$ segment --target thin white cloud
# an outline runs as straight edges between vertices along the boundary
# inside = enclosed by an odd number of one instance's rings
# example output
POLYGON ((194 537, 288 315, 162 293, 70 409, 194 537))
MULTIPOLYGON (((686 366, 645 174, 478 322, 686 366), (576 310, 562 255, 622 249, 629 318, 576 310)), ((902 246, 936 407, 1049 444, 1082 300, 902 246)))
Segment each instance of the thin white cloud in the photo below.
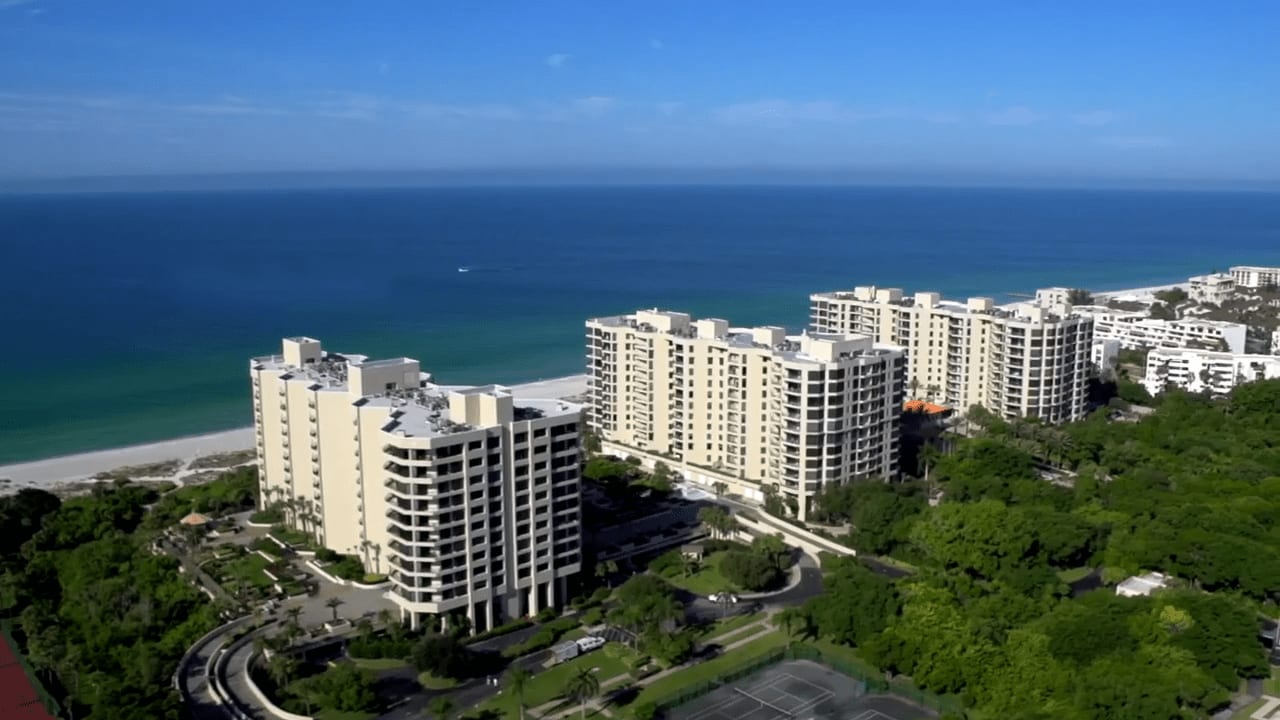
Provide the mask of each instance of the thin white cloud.
POLYGON ((452 118, 486 120, 509 120, 521 117, 521 113, 517 109, 503 105, 458 105, 424 102, 420 103, 406 103, 399 106, 405 111, 416 116, 426 118, 452 118))
POLYGON ((570 100, 565 102, 539 104, 535 117, 544 121, 559 122, 599 118, 609 113, 618 106, 618 101, 612 97, 604 96, 588 96, 570 100))
POLYGON ((671 117, 677 114, 683 109, 684 103, 676 101, 670 101, 666 102, 659 102, 656 106, 657 112, 665 117, 671 117))
POLYGON ((1112 148, 1124 150, 1143 149, 1156 149, 1169 147, 1173 145, 1172 139, 1163 136, 1107 136, 1093 139, 1095 143, 1112 148))
POLYGON ((864 111, 847 107, 839 103, 828 101, 797 102, 780 99, 769 99, 758 101, 734 104, 713 110, 713 117, 719 122, 732 125, 769 125, 776 126, 799 122, 849 123, 892 116, 897 114, 889 111, 864 111))
POLYGON ((987 124, 1005 126, 1027 126, 1037 122, 1042 118, 1035 111, 1025 106, 1012 106, 987 114, 986 119, 987 124))
POLYGON ((961 116, 955 113, 947 112, 938 112, 926 113, 923 117, 924 120, 933 124, 959 124, 962 120, 961 116))
POLYGON ((554 69, 561 69, 571 59, 571 55, 563 53, 555 53, 545 57, 545 64, 554 69))
POLYGON ((650 47, 655 50, 661 50, 665 48, 665 43, 660 39, 654 38, 650 38, 649 43, 650 47))
POLYGON ((572 101, 570 105, 574 112, 585 117, 598 117, 612 110, 615 105, 615 101, 612 97, 598 96, 591 96, 576 99, 572 101))
POLYGON ((0 9, 7 9, 29 4, 37 0, 0 0, 0 9))
POLYGON ((168 109, 187 114, 215 116, 276 116, 290 114, 285 109, 257 104, 244 97, 231 94, 224 94, 211 101, 189 103, 166 106, 168 109))
POLYGON ((324 97, 314 104, 313 113, 321 117, 348 120, 360 120, 364 121, 377 119, 384 104, 383 100, 377 97, 368 95, 336 92, 324 93, 324 97))
POLYGON ((1071 115, 1073 121, 1077 124, 1092 127, 1101 127, 1111 124, 1115 119, 1115 113, 1108 110, 1094 110, 1071 115))

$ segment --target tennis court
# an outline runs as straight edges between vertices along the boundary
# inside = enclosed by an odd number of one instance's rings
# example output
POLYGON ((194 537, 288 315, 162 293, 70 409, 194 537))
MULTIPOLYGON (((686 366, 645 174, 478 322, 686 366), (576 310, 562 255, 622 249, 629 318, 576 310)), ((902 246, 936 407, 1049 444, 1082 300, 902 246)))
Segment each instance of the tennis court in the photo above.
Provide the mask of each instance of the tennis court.
POLYGON ((793 660, 776 665, 717 689, 697 699, 666 711, 667 720, 923 720, 934 717, 933 713, 889 695, 867 695, 863 684, 820 665, 806 660, 793 660))

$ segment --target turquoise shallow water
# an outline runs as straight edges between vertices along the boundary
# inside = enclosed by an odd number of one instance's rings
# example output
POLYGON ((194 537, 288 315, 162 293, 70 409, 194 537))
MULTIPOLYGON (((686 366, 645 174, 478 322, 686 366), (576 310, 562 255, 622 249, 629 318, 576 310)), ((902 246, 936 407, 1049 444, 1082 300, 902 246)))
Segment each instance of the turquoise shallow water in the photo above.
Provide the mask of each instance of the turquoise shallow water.
POLYGON ((309 334, 342 351, 418 357, 442 382, 520 382, 580 372, 583 319, 653 305, 725 317, 738 324, 773 323, 798 328, 806 321, 808 292, 868 284, 996 296, 1052 285, 1116 288, 1181 281, 1186 275, 1239 263, 1280 264, 1280 197, 1269 194, 854 188, 517 188, 0 196, 0 250, 5 260, 0 306, 8 323, 0 365, 0 464, 248 425, 247 357, 276 352, 281 335, 309 334))

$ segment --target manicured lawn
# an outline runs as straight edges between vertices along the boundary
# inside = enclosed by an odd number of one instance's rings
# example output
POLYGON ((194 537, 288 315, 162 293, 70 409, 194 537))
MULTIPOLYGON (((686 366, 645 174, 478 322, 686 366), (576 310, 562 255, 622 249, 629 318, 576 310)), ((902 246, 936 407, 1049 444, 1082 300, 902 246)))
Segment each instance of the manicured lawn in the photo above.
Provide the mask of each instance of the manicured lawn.
MULTIPOLYGON (((567 682, 583 668, 593 668, 596 676, 602 684, 610 678, 628 673, 631 663, 639 656, 626 647, 611 643, 605 647, 537 673, 528 683, 525 689, 525 704, 527 708, 533 708, 559 698, 567 682)), ((509 717, 514 717, 519 713, 516 699, 509 691, 505 691, 492 699, 483 706, 497 710, 509 717)))
POLYGON ((763 619, 766 614, 758 613, 736 616, 717 621, 713 624, 706 627, 698 638, 704 642, 713 639, 721 640, 733 634, 739 629, 763 619))
POLYGON ((406 667, 408 663, 402 659, 394 658, 352 658, 352 660, 358 667, 373 671, 394 669, 404 667, 406 667))
POLYGON ((723 673, 738 667, 788 644, 788 638, 782 632, 773 632, 706 662, 698 664, 663 678, 642 689, 631 705, 637 705, 647 702, 658 702, 672 695, 679 693, 684 688, 710 680, 723 673))
POLYGON ((432 690, 443 690, 452 688, 456 686, 458 681, 454 679, 437 677, 428 672, 424 672, 419 674, 418 678, 420 683, 424 688, 432 690))
POLYGON ((1094 569, 1090 567, 1080 567, 1076 568, 1057 571, 1057 575, 1060 581, 1068 584, 1076 582, 1088 576, 1094 569))
POLYGON ((1243 708, 1232 715, 1232 720, 1250 720, 1252 714, 1260 708, 1267 701, 1264 699, 1260 699, 1255 702, 1243 708))
POLYGON ((262 571, 271 563, 255 553, 248 553, 222 564, 222 571, 228 578, 238 578, 242 580, 248 585, 263 589, 270 588, 273 584, 272 580, 262 571))
POLYGON ((1263 687, 1266 694, 1273 696, 1280 697, 1280 668, 1271 667, 1271 677, 1263 683, 1263 687))
POLYGON ((672 585, 688 590, 701 597, 706 597, 714 593, 725 591, 736 592, 738 588, 731 583, 720 573, 719 565, 726 553, 717 552, 709 555, 704 559, 698 572, 688 576, 679 573, 665 579, 672 585))

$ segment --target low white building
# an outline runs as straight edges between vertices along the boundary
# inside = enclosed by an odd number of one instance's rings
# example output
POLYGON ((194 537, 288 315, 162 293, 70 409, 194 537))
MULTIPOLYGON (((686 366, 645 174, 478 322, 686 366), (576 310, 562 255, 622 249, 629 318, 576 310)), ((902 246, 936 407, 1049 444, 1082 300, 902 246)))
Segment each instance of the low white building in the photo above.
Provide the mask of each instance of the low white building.
POLYGON ((1206 392, 1215 395, 1224 395, 1237 385, 1259 380, 1280 378, 1280 356, 1230 353, 1188 349, 1154 349, 1148 353, 1146 370, 1142 385, 1153 396, 1173 387, 1195 393, 1206 392))
POLYGON ((1260 288, 1272 286, 1280 286, 1280 267, 1238 266, 1234 266, 1228 269, 1230 275, 1238 287, 1249 288, 1260 288))
POLYGON ((1197 318, 1184 318, 1176 320, 1161 320, 1148 317, 1146 313, 1138 311, 1124 311, 1102 306, 1080 306, 1072 308, 1074 313, 1091 316, 1094 321, 1093 340, 1118 340, 1122 349, 1182 348, 1223 349, 1235 353, 1244 353, 1248 326, 1242 324, 1197 318))
POLYGON ((1167 575, 1155 572, 1139 576, 1132 576, 1119 583, 1116 588, 1116 595, 1123 597, 1136 597, 1149 596, 1154 592, 1168 587, 1171 578, 1167 575))
POLYGON ((1189 296, 1197 302, 1204 303, 1219 304, 1232 297, 1236 289, 1236 281, 1231 275, 1222 272, 1189 278, 1189 296))

